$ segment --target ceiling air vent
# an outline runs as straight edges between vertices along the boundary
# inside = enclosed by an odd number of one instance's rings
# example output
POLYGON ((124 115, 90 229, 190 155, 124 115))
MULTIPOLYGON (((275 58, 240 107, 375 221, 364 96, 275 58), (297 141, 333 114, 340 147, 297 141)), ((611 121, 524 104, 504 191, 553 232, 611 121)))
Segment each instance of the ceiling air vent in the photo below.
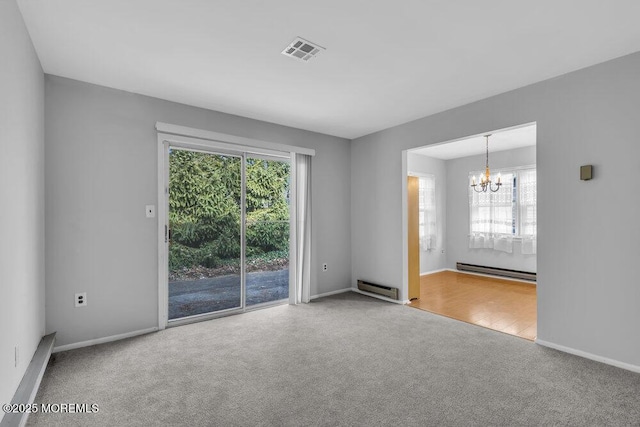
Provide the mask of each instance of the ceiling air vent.
POLYGON ((289 46, 282 51, 282 54, 293 58, 299 60, 306 62, 318 55, 321 51, 325 50, 325 48, 301 38, 297 37, 289 46))

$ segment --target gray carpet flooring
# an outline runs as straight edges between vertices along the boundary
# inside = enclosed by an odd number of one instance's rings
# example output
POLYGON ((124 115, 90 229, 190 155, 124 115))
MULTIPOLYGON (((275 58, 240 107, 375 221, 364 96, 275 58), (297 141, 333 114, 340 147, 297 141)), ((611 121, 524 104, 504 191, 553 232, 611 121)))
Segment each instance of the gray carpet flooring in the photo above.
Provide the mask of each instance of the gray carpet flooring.
POLYGON ((53 354, 35 403, 98 403, 98 413, 52 414, 33 414, 27 423, 32 426, 150 426, 154 425, 221 426, 450 425, 640 425, 640 375, 539 346, 529 341, 422 311, 350 293, 315 300, 308 305, 282 306, 180 327, 112 343, 53 354))

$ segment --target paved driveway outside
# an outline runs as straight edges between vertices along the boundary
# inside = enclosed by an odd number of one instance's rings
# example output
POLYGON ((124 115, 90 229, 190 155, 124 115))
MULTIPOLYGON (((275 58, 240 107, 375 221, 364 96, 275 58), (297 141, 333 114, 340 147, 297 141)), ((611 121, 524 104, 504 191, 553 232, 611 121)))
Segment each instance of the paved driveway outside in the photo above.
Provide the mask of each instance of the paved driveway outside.
MULTIPOLYGON (((240 306, 240 275, 229 275, 213 278, 169 282, 169 319, 173 319, 232 308, 240 306)), ((246 302, 247 306, 254 305, 259 303, 275 301, 288 298, 289 276, 289 269, 270 271, 248 273, 246 277, 247 291, 246 302)))

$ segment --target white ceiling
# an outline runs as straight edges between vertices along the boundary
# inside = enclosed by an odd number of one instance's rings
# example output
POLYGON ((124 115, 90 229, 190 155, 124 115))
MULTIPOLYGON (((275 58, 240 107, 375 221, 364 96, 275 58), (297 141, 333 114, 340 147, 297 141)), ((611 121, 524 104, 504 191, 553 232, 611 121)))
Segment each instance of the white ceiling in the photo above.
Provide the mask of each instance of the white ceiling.
POLYGON ((538 0, 529 2, 508 0, 326 0, 309 3, 291 0, 17 0, 45 72, 52 74, 192 105, 352 139, 370 133, 640 50, 640 0, 538 0), (327 48, 319 56, 304 64, 280 53, 297 35, 327 48))
MULTIPOLYGON (((471 137, 429 146, 409 151, 412 153, 423 155, 435 158, 447 160, 486 153, 486 138, 482 135, 477 135, 471 137)), ((489 138, 489 153, 536 145, 536 124, 492 132, 489 138)))

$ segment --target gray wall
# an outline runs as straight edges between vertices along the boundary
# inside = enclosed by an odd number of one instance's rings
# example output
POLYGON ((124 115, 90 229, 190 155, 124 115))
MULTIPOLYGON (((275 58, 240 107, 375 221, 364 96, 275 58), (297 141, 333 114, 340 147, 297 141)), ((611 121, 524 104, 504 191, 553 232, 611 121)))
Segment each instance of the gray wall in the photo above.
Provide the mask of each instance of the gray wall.
POLYGON ((637 225, 637 216, 640 205, 636 185, 640 170, 640 142, 640 54, 637 53, 366 136, 353 141, 351 154, 352 210, 352 285, 358 277, 401 288, 403 279, 402 192, 402 151, 407 149, 537 121, 538 223, 538 339, 640 367, 640 341, 635 327, 640 323, 640 287, 634 267, 640 257, 640 229, 637 225), (579 165, 594 164, 595 179, 584 182, 579 180, 579 165))
POLYGON ((47 279, 46 322, 48 331, 58 331, 58 346, 135 331, 158 326, 157 220, 145 218, 144 206, 157 203, 157 138, 154 126, 159 121, 263 140, 312 148, 317 151, 312 164, 313 245, 312 250, 312 295, 350 287, 350 195, 349 180, 350 148, 347 140, 206 110, 48 75, 45 79, 46 133, 46 257, 47 279), (74 293, 87 291, 88 307, 73 308, 74 293), (318 265, 325 262, 330 266, 327 272, 320 272, 318 265))
MULTIPOLYGON (((447 260, 447 268, 456 268, 456 262, 460 262, 526 271, 536 272, 536 255, 522 255, 521 250, 521 241, 514 239, 513 248, 513 253, 507 253, 490 249, 469 249, 469 202, 468 189, 469 181, 468 176, 469 172, 482 170, 486 160, 485 155, 479 155, 450 160, 446 162, 448 190, 447 199, 447 240, 446 244, 447 260)), ((490 165, 493 170, 512 167, 534 165, 536 161, 536 146, 531 146, 517 149, 490 153, 490 165)))
POLYGON ((14 0, 1 0, 0 5, 0 134, 0 240, 0 371, 0 403, 10 402, 44 332, 44 172, 44 85, 43 72, 17 6, 14 0), (16 368, 14 361, 14 346, 19 346, 19 363, 16 368))
POLYGON ((446 231, 447 221, 446 207, 447 193, 447 184, 446 161, 414 153, 407 153, 407 169, 410 174, 431 174, 435 176, 436 192, 436 216, 437 240, 434 248, 430 250, 420 250, 420 273, 423 274, 442 269, 447 267, 445 246, 447 241, 446 231))

